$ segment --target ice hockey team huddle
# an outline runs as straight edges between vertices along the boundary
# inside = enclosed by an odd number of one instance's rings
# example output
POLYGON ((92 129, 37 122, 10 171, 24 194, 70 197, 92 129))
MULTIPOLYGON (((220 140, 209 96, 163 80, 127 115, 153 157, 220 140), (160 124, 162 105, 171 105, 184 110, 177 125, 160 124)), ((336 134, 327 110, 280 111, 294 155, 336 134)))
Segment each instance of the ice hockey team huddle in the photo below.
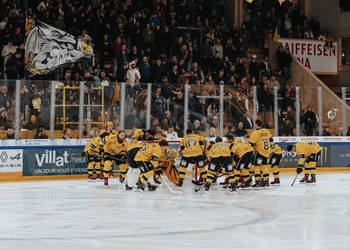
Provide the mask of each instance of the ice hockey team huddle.
MULTIPOLYGON (((175 160, 178 155, 177 150, 170 148, 168 142, 163 139, 162 133, 156 133, 152 130, 137 129, 132 133, 132 138, 128 141, 124 130, 115 131, 111 122, 106 122, 106 129, 100 131, 99 135, 88 142, 82 154, 88 161, 88 178, 92 181, 98 178, 104 180, 104 185, 108 185, 114 163, 119 166, 120 172, 119 179, 122 184, 123 189, 143 192, 146 188, 150 191, 155 191, 162 181, 166 182, 164 176, 177 186, 182 187, 189 165, 194 166, 193 182, 196 193, 203 187, 205 191, 209 191, 212 184, 216 182, 218 178, 224 176, 224 181, 220 183, 224 188, 234 192, 238 188, 263 187, 280 184, 279 171, 279 165, 283 152, 279 145, 275 144, 270 131, 262 127, 261 120, 256 120, 255 129, 250 135, 246 134, 240 139, 227 134, 225 142, 222 138, 217 137, 214 142, 208 142, 201 136, 188 129, 185 136, 181 139, 178 151, 181 157, 179 171, 175 166, 175 160), (273 180, 269 183, 269 174, 271 168, 273 175, 273 180)), ((287 151, 294 152, 298 155, 297 175, 303 171, 305 175, 299 183, 316 183, 316 168, 322 147, 317 143, 310 141, 287 146, 287 151)))

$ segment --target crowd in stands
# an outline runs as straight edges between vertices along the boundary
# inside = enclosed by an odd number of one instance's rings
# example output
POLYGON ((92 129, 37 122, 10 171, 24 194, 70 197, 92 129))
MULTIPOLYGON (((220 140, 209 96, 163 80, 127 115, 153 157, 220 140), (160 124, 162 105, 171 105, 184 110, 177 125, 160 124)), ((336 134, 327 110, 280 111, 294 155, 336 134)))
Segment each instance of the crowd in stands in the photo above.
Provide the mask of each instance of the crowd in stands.
MULTIPOLYGON (((230 96, 229 101, 225 103, 225 117, 234 117, 226 128, 236 135, 242 134, 247 129, 251 129, 252 87, 258 86, 259 113, 273 111, 273 90, 276 85, 279 90, 280 104, 279 117, 281 135, 294 135, 295 121, 294 103, 295 93, 293 87, 289 84, 291 59, 290 52, 281 47, 277 54, 279 69, 272 70, 268 57, 259 58, 256 54, 248 55, 248 48, 257 48, 263 51, 265 36, 272 36, 276 25, 282 37, 314 38, 323 39, 318 23, 308 19, 301 13, 300 4, 293 4, 288 0, 281 5, 278 0, 257 0, 250 4, 245 2, 243 25, 239 28, 229 24, 225 19, 223 8, 216 1, 202 0, 114 0, 88 0, 84 1, 70 0, 37 0, 28 2, 27 14, 42 21, 82 38, 91 37, 95 44, 96 63, 94 67, 89 60, 75 63, 45 76, 45 80, 59 80, 67 86, 78 88, 80 81, 86 81, 90 90, 84 98, 90 104, 101 105, 101 92, 92 88, 104 87, 104 101, 105 119, 113 120, 118 127, 120 121, 119 100, 121 82, 126 82, 127 103, 125 122, 126 129, 146 126, 147 88, 146 83, 155 83, 152 88, 152 127, 162 129, 171 138, 182 135, 184 106, 184 84, 190 84, 189 101, 189 126, 195 131, 209 131, 213 128, 219 128, 219 100, 207 97, 219 96, 219 85, 225 85, 225 95, 230 96)), ((1 52, 0 67, 2 78, 13 79, 22 79, 25 74, 23 62, 24 46, 24 16, 23 1, 2 0, 0 8, 0 48, 1 52)), ((41 77, 21 85, 21 127, 30 130, 49 129, 49 86, 41 77)), ((7 80, 11 94, 7 94, 7 87, 3 87, 0 94, 1 115, 0 125, 2 129, 12 128, 14 119, 8 119, 9 110, 14 108, 14 82, 7 80)), ((62 114, 65 113, 65 121, 78 122, 78 108, 73 106, 65 110, 57 108, 56 129, 62 129, 62 114)), ((65 92, 65 103, 75 105, 79 104, 79 92, 72 89, 65 92)), ((101 108, 92 108, 91 115, 93 120, 101 120, 101 108)), ((62 104, 63 91, 58 90, 56 104, 62 104)), ((305 132, 312 126, 314 131, 316 126, 305 123, 305 132)), ((272 123, 266 122, 265 126, 272 127, 272 123)))

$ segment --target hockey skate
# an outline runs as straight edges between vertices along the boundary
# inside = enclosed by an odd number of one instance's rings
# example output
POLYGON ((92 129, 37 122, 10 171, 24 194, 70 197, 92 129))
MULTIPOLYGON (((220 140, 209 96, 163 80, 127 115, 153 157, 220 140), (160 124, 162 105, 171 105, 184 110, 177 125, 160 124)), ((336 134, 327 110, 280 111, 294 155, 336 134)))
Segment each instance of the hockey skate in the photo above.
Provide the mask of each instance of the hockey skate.
POLYGON ((205 183, 204 188, 205 188, 204 191, 207 192, 208 192, 210 187, 211 183, 207 183, 209 182, 205 183))
POLYGON ((144 185, 139 181, 136 183, 136 187, 134 187, 134 191, 143 192, 144 192, 144 185))
POLYGON ((179 179, 179 183, 177 184, 176 185, 180 187, 184 186, 183 185, 183 179, 179 179))
POLYGON ((299 183, 304 184, 308 181, 308 175, 305 175, 299 182, 299 183))
POLYGON ((147 183, 148 191, 156 191, 157 188, 158 187, 149 183, 147 183))
POLYGON ((229 183, 229 188, 230 192, 236 192, 237 191, 236 188, 236 183, 231 183, 230 185, 229 183))
POLYGON ((280 181, 279 178, 274 179, 270 184, 273 185, 280 185, 280 181))
POLYGON ((306 180, 306 184, 311 185, 315 185, 316 184, 316 180, 315 175, 311 175, 311 179, 306 180))

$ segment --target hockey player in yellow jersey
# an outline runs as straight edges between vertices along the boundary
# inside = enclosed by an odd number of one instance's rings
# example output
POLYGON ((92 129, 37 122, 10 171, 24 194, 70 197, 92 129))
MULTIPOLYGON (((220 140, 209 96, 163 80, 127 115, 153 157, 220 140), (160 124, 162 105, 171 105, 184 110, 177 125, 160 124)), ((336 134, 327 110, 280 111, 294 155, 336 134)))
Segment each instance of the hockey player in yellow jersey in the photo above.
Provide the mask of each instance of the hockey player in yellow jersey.
POLYGON ((224 167, 227 178, 228 184, 229 182, 229 187, 231 191, 236 191, 236 186, 234 180, 234 171, 232 163, 231 153, 230 148, 230 144, 222 141, 221 137, 217 137, 214 143, 209 150, 210 154, 210 158, 205 187, 205 191, 209 191, 210 186, 218 172, 224 167))
POLYGON ((268 162, 270 166, 270 168, 272 168, 274 179, 270 184, 273 185, 278 185, 280 184, 279 173, 279 167, 280 161, 282 157, 283 151, 280 147, 280 146, 272 142, 270 147, 271 149, 271 154, 268 162))
POLYGON ((136 129, 133 134, 128 146, 126 156, 129 167, 126 178, 125 185, 126 190, 130 190, 135 186, 139 179, 140 174, 140 170, 136 164, 134 160, 136 154, 140 148, 142 148, 145 143, 146 137, 145 133, 146 132, 141 129, 136 129))
POLYGON ((302 171, 302 169, 304 165, 305 173, 304 179, 300 180, 301 183, 316 183, 316 169, 318 161, 319 161, 320 155, 322 148, 318 143, 310 141, 311 142, 302 142, 287 146, 287 150, 290 152, 296 152, 299 158, 298 161, 297 173, 303 172, 302 171), (310 174, 311 175, 311 179, 309 179, 310 174))
MULTIPOLYGON (((253 160, 254 150, 252 146, 246 142, 241 141, 243 142, 235 143, 231 144, 230 148, 231 154, 233 158, 236 163, 235 168, 236 170, 241 172, 243 177, 242 181, 242 185, 239 187, 246 188, 250 186, 250 178, 249 171, 252 160, 253 160)), ((235 182, 238 180, 239 176, 235 175, 235 182)))
POLYGON ((155 173, 154 170, 158 168, 161 159, 165 159, 165 153, 168 146, 167 141, 163 140, 158 143, 146 143, 143 147, 139 149, 135 156, 135 162, 138 168, 140 169, 141 173, 139 180, 136 185, 139 191, 144 191, 144 186, 150 179, 149 191, 152 191, 156 189, 156 184, 154 181, 153 177, 155 173))
POLYGON ((255 154, 253 160, 253 167, 254 171, 255 183, 253 187, 265 186, 269 186, 269 182, 268 178, 269 176, 268 159, 270 155, 270 150, 271 142, 273 141, 271 133, 266 129, 262 128, 262 124, 261 120, 256 120, 255 125, 256 130, 252 132, 250 136, 250 140, 249 140, 255 151, 255 154), (261 182, 261 176, 260 172, 261 170, 263 174, 261 182))
POLYGON ((117 133, 117 131, 113 129, 113 122, 109 121, 108 120, 105 124, 105 128, 108 135, 114 134, 115 136, 117 133))
POLYGON ((99 136, 93 138, 88 142, 83 151, 82 156, 86 157, 86 158, 88 162, 88 176, 89 180, 95 180, 96 176, 100 176, 101 172, 101 165, 102 159, 101 152, 103 149, 103 144, 101 139, 105 136, 105 130, 101 130, 99 136))
POLYGON ((187 168, 189 164, 197 164, 198 168, 202 168, 205 167, 205 159, 204 155, 205 143, 202 137, 198 135, 193 133, 192 129, 187 129, 186 133, 188 134, 182 138, 180 142, 180 150, 182 154, 182 158, 180 164, 179 178, 179 182, 178 186, 182 186, 183 185, 183 181, 185 177, 187 168))
POLYGON ((111 133, 109 136, 105 137, 105 143, 103 147, 104 151, 104 157, 103 155, 104 163, 104 167, 103 171, 104 175, 104 185, 108 185, 109 172, 112 170, 113 162, 114 162, 118 165, 121 172, 119 178, 121 183, 123 183, 126 176, 127 171, 128 167, 126 156, 127 149, 128 147, 128 143, 125 138, 125 131, 121 130, 117 134, 111 133))

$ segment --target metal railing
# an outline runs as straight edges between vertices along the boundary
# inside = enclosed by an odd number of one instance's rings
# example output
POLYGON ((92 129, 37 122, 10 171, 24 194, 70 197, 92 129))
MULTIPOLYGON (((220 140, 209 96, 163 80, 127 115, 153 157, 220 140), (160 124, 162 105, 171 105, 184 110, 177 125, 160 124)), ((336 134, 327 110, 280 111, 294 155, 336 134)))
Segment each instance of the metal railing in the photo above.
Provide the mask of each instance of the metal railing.
MULTIPOLYGON (((106 119, 113 119, 116 128, 129 129, 140 127, 148 129, 163 125, 161 120, 170 121, 177 124, 176 130, 185 136, 187 128, 192 128, 195 120, 199 120, 203 117, 210 121, 208 126, 214 126, 222 137, 232 123, 237 125, 243 118, 232 104, 236 102, 250 110, 252 125, 258 119, 262 119, 274 132, 275 136, 284 135, 285 125, 281 113, 288 115, 295 114, 295 122, 293 117, 292 124, 287 124, 288 129, 293 131, 293 135, 301 136, 308 127, 305 116, 315 114, 315 120, 312 129, 314 135, 323 135, 327 127, 337 128, 342 127, 341 135, 346 135, 349 122, 347 120, 349 108, 346 104, 346 88, 342 87, 342 101, 340 105, 324 99, 323 92, 321 87, 310 89, 295 87, 295 97, 286 104, 278 88, 274 87, 268 97, 261 96, 262 90, 256 86, 252 87, 251 96, 246 96, 228 85, 215 85, 217 95, 204 94, 200 91, 193 90, 202 86, 185 84, 187 85, 171 86, 169 92, 172 96, 157 96, 159 88, 164 88, 162 84, 150 84, 140 85, 137 89, 124 82, 113 86, 120 88, 118 103, 105 102, 106 89, 102 86, 89 88, 86 83, 82 81, 76 86, 66 86, 56 81, 42 83, 45 87, 46 99, 49 103, 39 111, 31 109, 39 117, 45 118, 45 127, 50 130, 49 138, 54 139, 56 130, 62 130, 73 125, 79 131, 77 137, 82 138, 84 130, 89 132, 93 124, 102 127, 106 119), (65 93, 69 90, 76 91, 75 104, 68 101, 69 97, 65 93), (89 95, 95 91, 99 91, 98 97, 100 98, 98 102, 92 103, 89 95), (203 113, 199 113, 194 106, 200 103, 198 99, 203 99, 203 113), (317 105, 312 106, 313 110, 307 113, 306 106, 317 98, 317 105), (77 115, 74 121, 66 119, 73 112, 69 109, 73 107, 77 115), (267 97, 270 101, 268 107, 264 106, 267 97), (291 105, 291 111, 282 110, 291 105), (312 96, 305 96, 305 93, 312 93, 312 96), (215 119, 219 120, 215 124, 215 119)), ((19 139, 21 131, 26 129, 23 115, 27 121, 31 119, 24 111, 23 105, 31 105, 30 102, 24 103, 24 85, 30 86, 40 81, 25 81, 17 80, 13 89, 13 102, 15 106, 2 110, 9 116, 14 117, 15 138, 19 139)), ((0 89, 10 84, 4 81, 0 83, 0 89)), ((0 94, 0 104, 3 98, 0 94)))

